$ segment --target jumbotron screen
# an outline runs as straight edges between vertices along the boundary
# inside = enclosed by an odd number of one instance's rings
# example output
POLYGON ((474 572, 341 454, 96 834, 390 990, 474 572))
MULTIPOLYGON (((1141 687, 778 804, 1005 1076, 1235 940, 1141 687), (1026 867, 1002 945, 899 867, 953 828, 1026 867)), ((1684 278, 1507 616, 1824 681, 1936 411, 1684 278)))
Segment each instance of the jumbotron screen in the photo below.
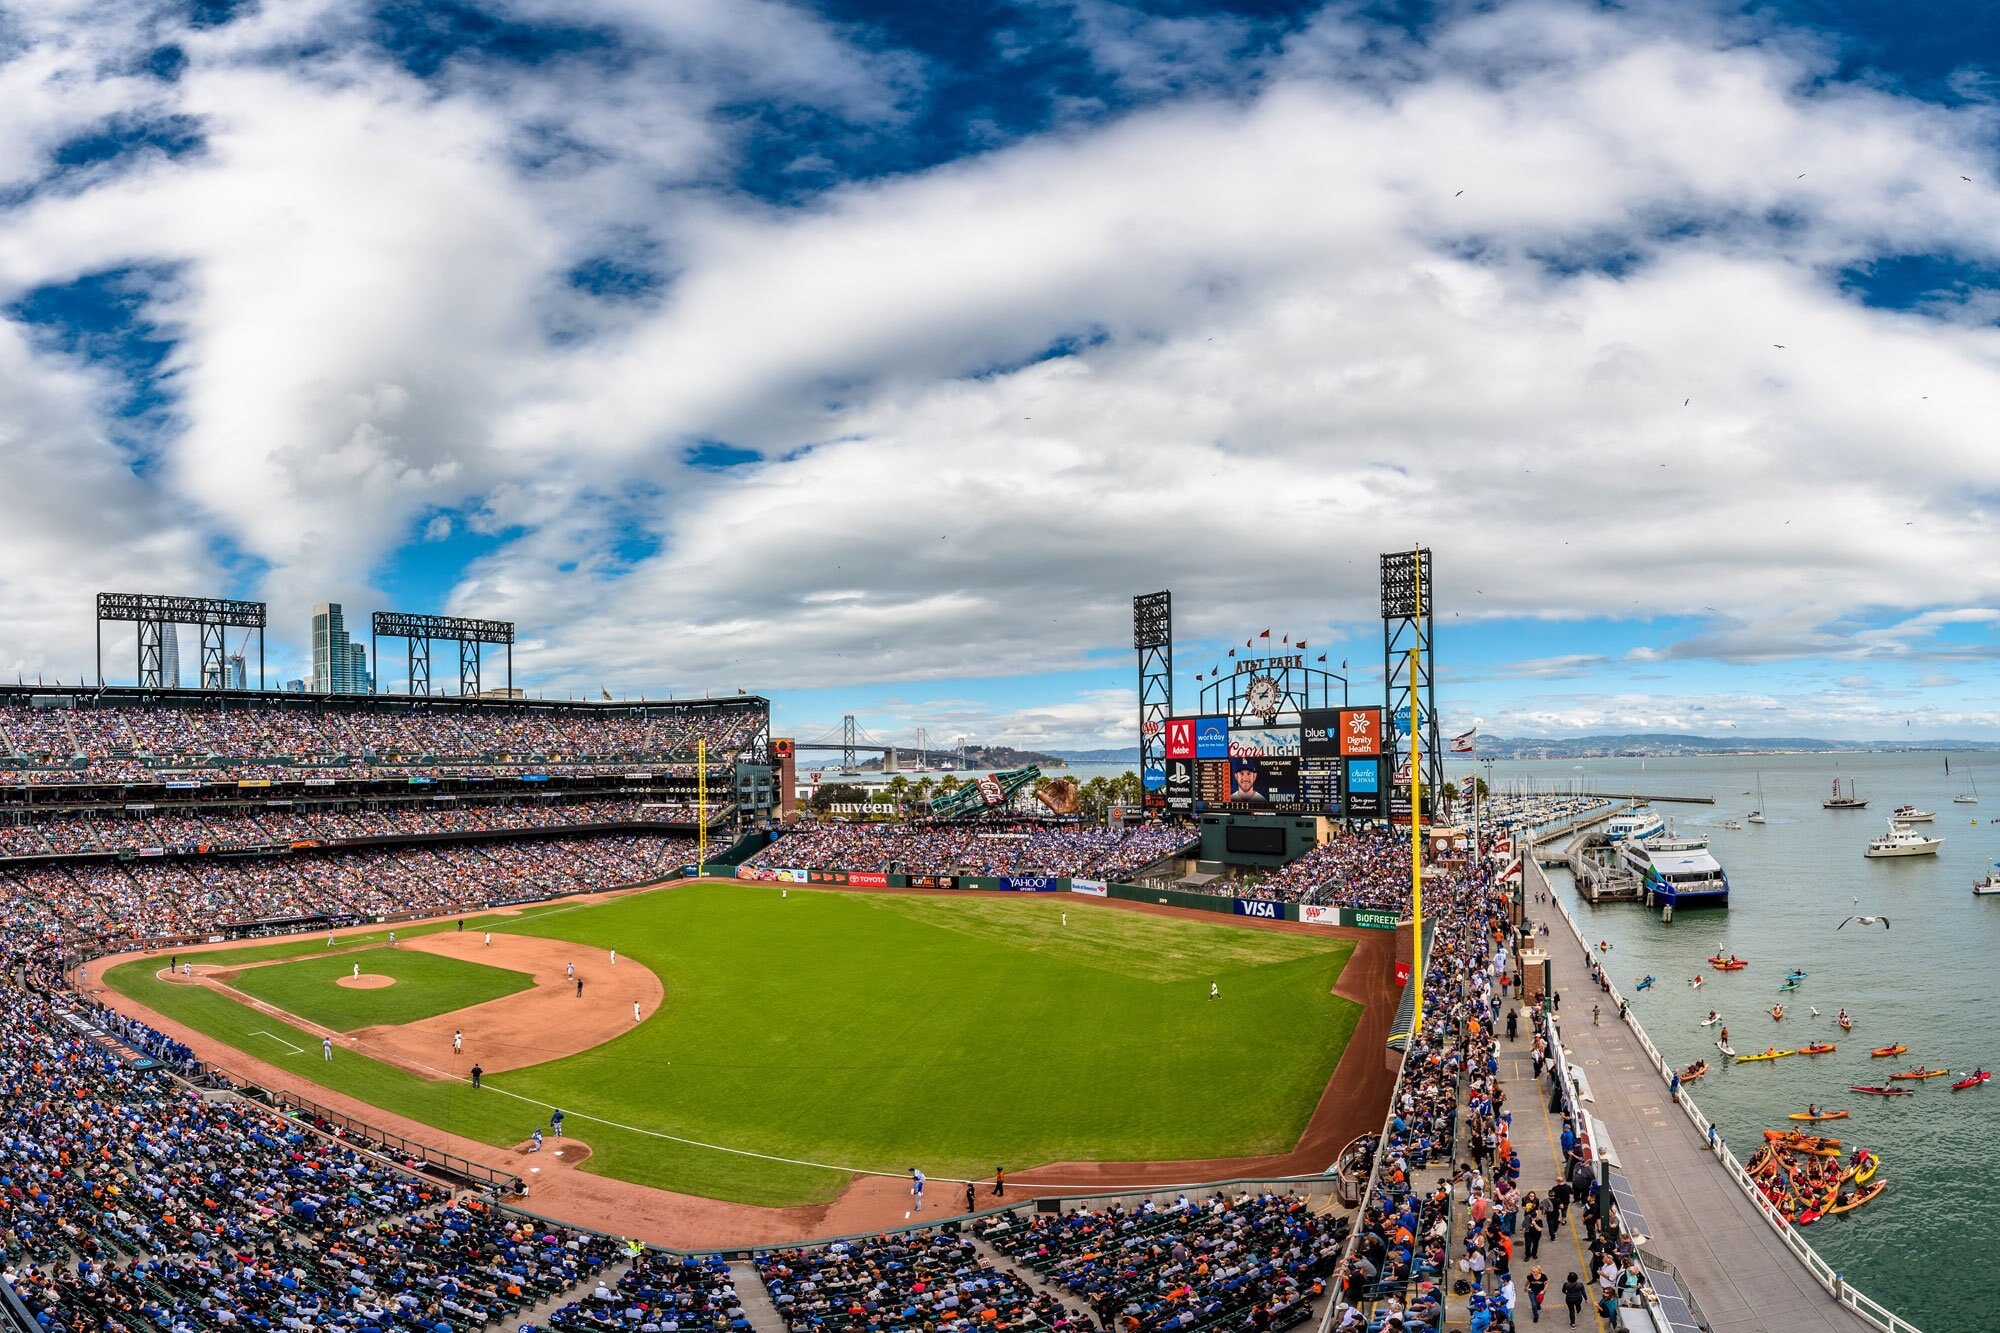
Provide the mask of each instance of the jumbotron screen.
POLYGON ((1164 804, 1169 812, 1189 814, 1206 810, 1330 816, 1380 817, 1381 714, 1379 709, 1306 709, 1295 723, 1265 723, 1256 718, 1234 719, 1221 715, 1169 718, 1164 726, 1164 804))

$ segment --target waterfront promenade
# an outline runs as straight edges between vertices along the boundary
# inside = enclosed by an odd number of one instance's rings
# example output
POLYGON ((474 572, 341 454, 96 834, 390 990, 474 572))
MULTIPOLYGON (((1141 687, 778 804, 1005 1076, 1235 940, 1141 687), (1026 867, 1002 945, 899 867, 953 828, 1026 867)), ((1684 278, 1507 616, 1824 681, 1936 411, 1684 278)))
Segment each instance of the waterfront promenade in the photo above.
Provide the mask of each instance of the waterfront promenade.
MULTIPOLYGON (((1617 1018, 1617 1003, 1590 981, 1585 952, 1554 903, 1535 901, 1545 882, 1533 872, 1526 881, 1527 919, 1550 929, 1540 943, 1550 958, 1554 991, 1561 997, 1556 1016, 1571 1063, 1585 1075, 1591 1097, 1588 1110, 1606 1126, 1617 1167, 1629 1184, 1647 1225, 1643 1247, 1676 1265, 1715 1333, 1856 1333, 1876 1327, 1831 1296, 1787 1246, 1716 1159, 1687 1116, 1675 1106, 1636 1033, 1617 1018), (1604 1010, 1599 1026, 1590 1022, 1593 1003, 1604 1010)), ((1720 1126, 1739 1147, 1755 1144, 1763 1125, 1720 1126)))

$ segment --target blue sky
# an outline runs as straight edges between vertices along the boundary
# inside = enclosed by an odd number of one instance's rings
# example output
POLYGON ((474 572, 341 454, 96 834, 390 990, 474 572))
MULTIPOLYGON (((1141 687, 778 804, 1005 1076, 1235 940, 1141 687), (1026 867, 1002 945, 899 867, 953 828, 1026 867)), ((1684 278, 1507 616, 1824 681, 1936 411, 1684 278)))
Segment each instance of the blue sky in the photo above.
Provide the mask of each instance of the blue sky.
POLYGON ((1439 661, 1449 722, 1514 735, 1610 730, 2000 737, 1992 670, 2000 579, 1992 519, 2000 462, 1984 431, 2000 405, 2000 175, 1994 168, 2000 29, 1984 5, 1355 3, 1032 0, 947 6, 878 0, 79 3, 0 4, 0 85, 13 131, 0 147, 0 473, 14 510, 0 534, 0 670, 72 680, 86 667, 95 589, 226 592, 273 603, 273 659, 297 675, 313 602, 513 618, 530 688, 627 694, 761 689, 778 699, 780 729, 815 736, 854 711, 872 732, 1088 748, 1132 742, 1131 594, 1175 590, 1185 691, 1229 642, 1274 625, 1351 659, 1357 694, 1377 688, 1374 555, 1421 539, 1438 552, 1439 661))

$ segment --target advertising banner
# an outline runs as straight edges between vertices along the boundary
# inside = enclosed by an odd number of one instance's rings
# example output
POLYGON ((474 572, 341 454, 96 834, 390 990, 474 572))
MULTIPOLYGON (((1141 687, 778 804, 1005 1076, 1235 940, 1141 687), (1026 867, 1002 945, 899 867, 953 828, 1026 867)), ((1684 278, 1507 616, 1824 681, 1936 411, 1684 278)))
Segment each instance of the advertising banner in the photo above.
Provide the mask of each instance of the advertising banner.
POLYGON ((1306 709, 1301 712, 1301 755, 1307 758, 1331 758, 1340 756, 1340 709, 1306 709))
POLYGON ((775 873, 762 867, 743 865, 736 868, 736 879, 753 882, 773 882, 776 878, 775 873))
POLYGON ((1394 930, 1398 928, 1400 916, 1396 910, 1367 908, 1352 909, 1353 923, 1356 927, 1362 928, 1394 930))
POLYGON ((1171 718, 1166 721, 1165 728, 1164 755, 1168 760, 1181 759, 1191 759, 1195 757, 1196 741, 1195 736, 1196 720, 1192 718, 1171 718))
POLYGON ((957 877, 950 875, 927 875, 911 875, 906 877, 907 886, 913 888, 938 889, 952 889, 957 887, 957 877))
POLYGON ((850 872, 846 877, 847 883, 857 886, 880 887, 888 887, 888 875, 883 872, 850 872))
POLYGON ((1300 920, 1305 923, 1332 926, 1341 925, 1340 908, 1315 905, 1300 905, 1300 920))
POLYGON ((1237 898, 1232 900, 1234 914, 1254 918, 1272 920, 1284 920, 1283 904, 1275 901, 1257 900, 1237 898))
POLYGON ((1142 784, 1147 792, 1159 791, 1164 788, 1166 780, 1165 770, 1160 767, 1146 766, 1142 774, 1142 784))
POLYGON ((1226 745, 1230 758, 1284 757, 1299 757, 1301 736, 1299 726, 1248 727, 1237 725, 1229 729, 1226 745))
POLYGON ((1395 984, 1399 987, 1406 987, 1411 977, 1412 968, 1410 960, 1402 959, 1395 962, 1394 975, 1395 984))
POLYGON ((845 872, 820 870, 813 870, 807 873, 809 882, 817 884, 824 884, 843 885, 849 883, 849 875, 845 872))
POLYGON ((1026 892, 1060 892, 1061 884, 1057 877, 1049 876, 1003 876, 998 878, 998 887, 1003 891, 1026 892))
POLYGON ((1099 897, 1108 897, 1108 883, 1104 881, 1086 879, 1072 878, 1070 882, 1070 892, 1099 897))
POLYGON ((1166 808, 1173 813, 1193 813, 1195 797, 1195 760, 1170 758, 1166 762, 1167 781, 1165 787, 1166 808))
MULTIPOLYGON (((1339 755, 1350 758, 1379 756, 1382 752, 1381 710, 1371 708, 1339 710, 1339 755)), ((1350 781, 1349 791, 1354 790, 1350 781)))
POLYGON ((781 881, 804 884, 809 882, 809 873, 806 869, 782 868, 775 871, 775 878, 781 881))
POLYGON ((1212 716, 1195 719, 1195 759, 1223 759, 1229 756, 1229 723, 1226 717, 1212 716))
POLYGON ((1386 813, 1381 788, 1380 759, 1347 759, 1346 764, 1344 801, 1346 812, 1351 817, 1369 819, 1381 818, 1386 813))

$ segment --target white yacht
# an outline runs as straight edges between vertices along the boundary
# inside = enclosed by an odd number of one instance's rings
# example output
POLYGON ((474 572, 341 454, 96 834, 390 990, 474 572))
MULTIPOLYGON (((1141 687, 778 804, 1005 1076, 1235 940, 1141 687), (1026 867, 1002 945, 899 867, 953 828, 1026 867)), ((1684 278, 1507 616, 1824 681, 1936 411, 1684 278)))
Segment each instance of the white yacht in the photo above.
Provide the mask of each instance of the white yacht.
POLYGON ((1613 817, 1605 824, 1605 833, 1608 840, 1614 843, 1651 837, 1664 831, 1666 826, 1660 815, 1649 806, 1642 806, 1630 811, 1613 817))
POLYGON ((1666 831, 1649 837, 1625 839, 1619 846, 1619 857, 1626 867, 1635 873, 1658 904, 1676 907, 1728 907, 1729 886, 1726 873, 1710 852, 1707 838, 1666 831))
POLYGON ((1921 833, 1905 824, 1891 819, 1888 832, 1870 841, 1863 855, 1868 858, 1882 858, 1936 855, 1945 839, 1921 833))
POLYGON ((1906 804, 1895 809, 1890 817, 1893 822, 1904 824, 1926 823, 1935 821, 1935 813, 1921 810, 1913 805, 1906 804))
POLYGON ((1995 862, 1996 869, 1987 873, 1984 877, 1974 883, 1972 891, 1975 896, 1989 896, 2000 895, 2000 862, 1995 862))

